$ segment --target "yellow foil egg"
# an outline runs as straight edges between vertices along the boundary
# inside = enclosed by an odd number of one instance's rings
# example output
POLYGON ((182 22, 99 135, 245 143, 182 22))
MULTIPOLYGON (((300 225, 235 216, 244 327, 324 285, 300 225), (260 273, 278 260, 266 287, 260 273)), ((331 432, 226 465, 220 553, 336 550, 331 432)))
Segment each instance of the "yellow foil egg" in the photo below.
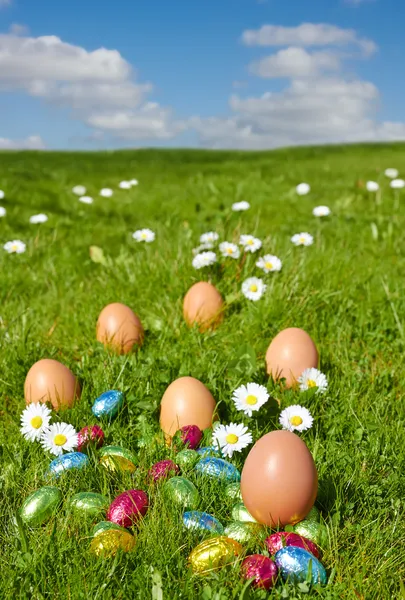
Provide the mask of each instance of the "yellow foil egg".
POLYGON ((96 556, 109 557, 114 556, 120 549, 125 552, 131 551, 135 545, 135 537, 127 531, 123 529, 108 529, 94 537, 90 545, 90 549, 96 556))
POLYGON ((243 552, 243 548, 241 544, 234 540, 225 536, 218 536, 204 541, 194 548, 189 557, 189 561, 194 573, 203 574, 219 568, 234 561, 243 552))

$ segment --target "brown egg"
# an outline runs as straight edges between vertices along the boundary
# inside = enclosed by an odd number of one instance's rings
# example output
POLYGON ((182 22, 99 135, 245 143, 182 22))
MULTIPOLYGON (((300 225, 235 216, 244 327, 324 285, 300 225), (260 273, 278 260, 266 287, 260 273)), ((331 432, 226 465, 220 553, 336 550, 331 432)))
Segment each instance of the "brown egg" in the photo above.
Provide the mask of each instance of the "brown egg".
POLYGON ((144 330, 139 318, 130 308, 123 304, 119 303, 113 303, 106 306, 101 312, 98 318, 96 330, 96 334, 97 340, 105 345, 111 347, 119 354, 126 354, 130 352, 134 346, 141 346, 144 338, 144 330))
POLYGON ((202 431, 212 425, 213 415, 216 404, 214 399, 210 392, 203 383, 192 377, 181 377, 170 384, 163 395, 161 402, 160 423, 161 427, 167 438, 173 436, 177 430, 187 425, 197 425, 202 431))
POLYGON ((201 332, 205 331, 216 326, 221 322, 223 315, 223 300, 217 289, 211 284, 207 282, 198 282, 190 288, 184 298, 183 307, 183 315, 188 325, 198 324, 201 332))
POLYGON ((288 524, 294 524, 304 519, 314 505, 318 488, 318 479, 317 472, 313 458, 305 443, 295 434, 288 431, 279 430, 268 433, 258 440, 248 455, 241 474, 241 493, 244 504, 251 515, 260 523, 273 527, 284 526, 288 524))
POLYGON ((289 328, 280 332, 271 342, 266 353, 266 357, 267 373, 272 376, 274 380, 285 378, 287 388, 296 385, 298 379, 305 369, 318 366, 318 351, 312 339, 304 330, 297 328, 289 328))
POLYGON ((64 365, 56 360, 48 359, 44 359, 35 363, 30 369, 26 377, 24 387, 24 394, 26 403, 37 402, 51 402, 54 409, 71 407, 76 399, 80 397, 81 391, 80 385, 71 371, 64 365))

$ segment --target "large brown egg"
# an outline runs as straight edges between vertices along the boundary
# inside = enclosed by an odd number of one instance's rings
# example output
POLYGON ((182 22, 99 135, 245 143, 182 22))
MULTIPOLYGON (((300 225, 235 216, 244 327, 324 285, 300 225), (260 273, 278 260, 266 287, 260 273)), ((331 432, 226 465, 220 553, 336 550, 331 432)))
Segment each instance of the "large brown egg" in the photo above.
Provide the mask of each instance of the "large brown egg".
POLYGON ((251 515, 260 523, 273 527, 284 526, 288 524, 294 524, 304 519, 314 505, 318 488, 318 479, 317 472, 313 458, 305 443, 295 434, 288 431, 279 430, 268 433, 258 440, 248 455, 241 474, 241 493, 244 504, 251 515))
POLYGON ((71 371, 64 365, 56 360, 48 359, 44 359, 35 363, 29 371, 26 377, 24 387, 24 394, 26 403, 51 402, 54 409, 65 408, 71 407, 76 399, 80 397, 81 391, 80 385, 71 371))
POLYGON ((164 394, 161 401, 160 425, 167 438, 173 436, 177 430, 187 425, 197 425, 202 431, 212 425, 213 415, 216 404, 214 399, 210 392, 203 383, 192 377, 181 377, 170 384, 164 394))
POLYGON ((144 329, 138 316, 126 305, 119 303, 113 303, 106 306, 101 312, 98 318, 96 330, 96 336, 98 341, 112 348, 119 354, 126 354, 130 352, 134 346, 141 346, 144 338, 144 329))
POLYGON ((319 357, 317 349, 312 339, 304 330, 297 328, 289 328, 280 332, 272 341, 266 353, 266 357, 267 373, 272 376, 274 380, 285 378, 287 387, 291 387, 295 385, 298 379, 305 369, 313 367, 317 369, 319 357))
POLYGON ((198 282, 190 288, 184 298, 183 307, 183 313, 185 320, 189 326, 197 324, 201 332, 214 327, 219 324, 223 316, 223 300, 217 289, 211 284, 207 282, 198 282))

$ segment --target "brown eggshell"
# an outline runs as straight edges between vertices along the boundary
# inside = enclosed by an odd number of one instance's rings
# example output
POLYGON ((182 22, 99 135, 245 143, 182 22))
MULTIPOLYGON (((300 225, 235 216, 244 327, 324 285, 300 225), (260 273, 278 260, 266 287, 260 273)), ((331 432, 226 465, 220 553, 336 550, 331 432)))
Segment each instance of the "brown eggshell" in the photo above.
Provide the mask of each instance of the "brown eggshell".
POLYGON ((81 389, 77 380, 71 371, 64 365, 56 360, 48 359, 44 359, 37 362, 32 366, 27 374, 24 385, 24 394, 26 403, 47 402, 51 402, 54 409, 65 408, 70 408, 74 403, 75 399, 79 398, 81 393, 81 389))
POLYGON ((317 472, 313 458, 305 443, 295 434, 288 431, 279 430, 268 433, 258 440, 248 455, 241 474, 241 493, 244 504, 251 515, 260 523, 273 527, 284 526, 288 524, 294 524, 304 519, 313 506, 317 495, 318 485, 318 479, 317 472))
POLYGON ((190 326, 198 323, 200 332, 205 331, 216 326, 221 322, 223 315, 223 300, 217 289, 211 284, 207 282, 198 282, 190 288, 184 298, 183 305, 183 313, 186 323, 190 326))
POLYGON ((111 347, 119 354, 126 354, 130 352, 134 346, 141 346, 144 338, 144 329, 138 316, 126 305, 119 303, 113 303, 106 306, 101 312, 98 318, 96 330, 96 334, 97 340, 107 346, 111 347))
POLYGON ((160 423, 161 427, 167 438, 173 436, 177 430, 187 425, 197 425, 202 431, 212 425, 213 416, 216 404, 214 399, 210 392, 203 383, 192 377, 181 377, 170 384, 163 395, 161 402, 160 423))
POLYGON ((280 332, 271 342, 266 353, 266 357, 267 373, 272 376, 274 380, 285 378, 287 388, 296 385, 298 379, 305 369, 313 367, 317 369, 319 357, 317 349, 312 339, 304 330, 297 328, 289 328, 280 332))

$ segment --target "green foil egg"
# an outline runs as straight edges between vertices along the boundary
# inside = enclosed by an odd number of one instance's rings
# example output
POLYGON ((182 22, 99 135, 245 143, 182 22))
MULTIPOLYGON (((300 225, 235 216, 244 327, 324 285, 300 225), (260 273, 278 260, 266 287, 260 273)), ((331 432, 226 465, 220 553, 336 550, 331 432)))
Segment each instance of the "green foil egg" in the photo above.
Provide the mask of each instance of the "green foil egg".
POLYGON ((91 492, 81 492, 76 494, 70 499, 69 506, 73 509, 75 513, 85 516, 96 516, 106 511, 109 505, 109 500, 104 496, 100 494, 91 492))
POLYGON ((169 479, 163 486, 163 492, 167 499, 184 509, 193 510, 197 508, 199 503, 199 492, 192 482, 185 478, 176 476, 169 479))
POLYGON ((321 523, 314 521, 309 521, 306 519, 296 524, 293 528, 294 533, 296 533, 310 540, 320 546, 324 546, 328 539, 327 530, 325 526, 321 523))
POLYGON ((250 514, 242 502, 236 503, 232 510, 232 519, 236 521, 249 522, 253 523, 257 523, 257 522, 250 514))
POLYGON ((306 521, 309 521, 320 522, 320 511, 314 506, 313 506, 308 514, 305 518, 306 521))
POLYGON ((101 464, 111 471, 123 471, 134 472, 136 468, 136 459, 133 453, 126 449, 118 446, 106 446, 101 449, 99 453, 101 464))
POLYGON ((261 529, 260 525, 255 523, 238 521, 234 521, 225 527, 224 531, 224 535, 242 544, 249 544, 257 540, 261 529))
POLYGON ((191 470, 200 459, 200 455, 194 450, 186 449, 181 451, 176 455, 175 460, 176 464, 180 466, 181 469, 186 470, 191 470))
POLYGON ((38 526, 42 524, 47 520, 55 513, 62 498, 62 494, 58 488, 50 486, 44 486, 31 494, 24 502, 20 510, 21 519, 29 526, 38 526))
POLYGON ((225 489, 225 496, 231 499, 236 500, 242 501, 242 497, 240 488, 240 484, 239 482, 235 482, 235 483, 228 484, 225 489))

